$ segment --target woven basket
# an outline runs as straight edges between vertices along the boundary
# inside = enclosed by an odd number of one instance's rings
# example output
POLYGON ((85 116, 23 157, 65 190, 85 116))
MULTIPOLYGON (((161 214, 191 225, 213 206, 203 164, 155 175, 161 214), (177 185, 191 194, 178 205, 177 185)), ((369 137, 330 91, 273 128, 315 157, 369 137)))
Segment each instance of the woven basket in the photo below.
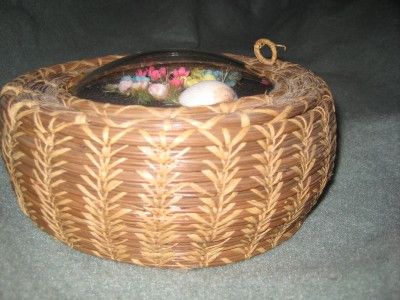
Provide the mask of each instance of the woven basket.
POLYGON ((77 98, 70 93, 72 88, 87 72, 121 57, 110 56, 61 64, 27 73, 4 86, 1 92, 1 149, 21 210, 41 228, 59 240, 78 250, 105 258, 143 265, 173 268, 191 268, 221 265, 245 259, 264 252, 292 236, 296 231, 322 192, 332 172, 336 147, 336 124, 332 95, 324 81, 299 65, 277 60, 275 44, 271 45, 265 40, 259 40, 255 46, 257 58, 234 55, 227 55, 245 63, 247 67, 272 81, 275 87, 269 94, 244 97, 234 102, 194 108, 162 108, 133 105, 123 106, 77 98), (267 61, 258 51, 264 44, 271 46, 275 57, 267 61))

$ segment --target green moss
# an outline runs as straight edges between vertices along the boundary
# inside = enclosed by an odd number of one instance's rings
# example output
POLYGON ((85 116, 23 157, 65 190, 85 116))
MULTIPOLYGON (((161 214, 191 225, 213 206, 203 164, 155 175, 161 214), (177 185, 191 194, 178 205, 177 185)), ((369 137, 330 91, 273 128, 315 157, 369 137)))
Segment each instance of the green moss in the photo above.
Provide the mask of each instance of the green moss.
POLYGON ((146 90, 138 89, 140 90, 136 90, 131 93, 130 96, 136 100, 137 104, 143 105, 147 105, 154 101, 156 101, 153 96, 151 96, 146 90))
POLYGON ((170 104, 179 104, 179 96, 182 91, 180 90, 182 89, 171 88, 170 89, 169 93, 167 97, 164 101, 165 103, 170 104))

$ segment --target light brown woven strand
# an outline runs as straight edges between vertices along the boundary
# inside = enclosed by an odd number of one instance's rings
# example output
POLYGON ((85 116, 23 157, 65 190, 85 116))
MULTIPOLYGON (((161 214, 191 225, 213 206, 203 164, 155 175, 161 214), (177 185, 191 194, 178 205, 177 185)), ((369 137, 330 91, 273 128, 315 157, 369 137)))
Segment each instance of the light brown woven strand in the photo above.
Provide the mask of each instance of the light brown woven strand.
POLYGON ((192 268, 221 265, 245 259, 264 252, 289 238, 298 228, 322 192, 332 173, 336 147, 336 123, 332 96, 324 81, 298 65, 275 60, 275 64, 267 66, 256 58, 231 55, 274 82, 274 89, 268 96, 256 95, 240 99, 236 102, 207 107, 166 109, 137 106, 122 106, 100 103, 73 97, 68 89, 90 70, 119 58, 115 56, 72 62, 38 70, 19 77, 2 89, 0 106, 2 154, 21 208, 38 226, 66 244, 84 252, 106 258, 143 265, 172 268, 192 268))
POLYGON ((286 46, 278 44, 276 44, 270 40, 268 39, 263 38, 256 41, 254 45, 254 53, 258 60, 262 63, 268 65, 274 65, 278 57, 277 52, 277 47, 281 47, 285 49, 286 51, 286 46), (261 50, 263 46, 268 46, 270 49, 272 54, 270 59, 267 59, 262 55, 261 50))
POLYGON ((13 104, 11 98, 7 103, 7 109, 2 111, 2 115, 1 146, 3 158, 6 163, 7 170, 11 177, 17 198, 19 206, 24 214, 28 215, 30 209, 29 205, 25 200, 24 194, 26 190, 22 178, 22 173, 16 167, 21 164, 20 160, 24 157, 24 153, 20 151, 15 151, 17 144, 17 138, 22 136, 23 132, 19 131, 18 128, 21 124, 19 120, 26 115, 31 114, 35 109, 31 109, 37 105, 33 101, 20 102, 13 104))

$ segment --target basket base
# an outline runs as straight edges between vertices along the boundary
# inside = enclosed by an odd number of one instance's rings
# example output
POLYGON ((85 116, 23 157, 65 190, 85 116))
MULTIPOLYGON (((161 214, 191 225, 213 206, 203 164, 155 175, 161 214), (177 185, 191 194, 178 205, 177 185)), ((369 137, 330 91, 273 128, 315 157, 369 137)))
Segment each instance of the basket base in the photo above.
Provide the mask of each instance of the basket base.
MULTIPOLYGON (((242 255, 237 255, 230 259, 222 259, 216 260, 209 264, 203 264, 199 263, 193 264, 184 263, 185 260, 171 261, 172 263, 160 265, 151 263, 146 261, 141 261, 137 259, 129 257, 125 259, 119 259, 111 257, 107 257, 100 255, 95 251, 78 242, 75 244, 69 244, 54 237, 55 240, 67 245, 73 249, 89 255, 96 256, 104 259, 108 259, 124 263, 134 264, 142 266, 150 267, 174 269, 192 269, 208 267, 214 267, 221 266, 246 260, 264 253, 272 249, 291 238, 299 229, 304 221, 304 218, 294 222, 288 227, 279 232, 272 238, 265 238, 263 250, 256 252, 254 252, 250 255, 240 254, 242 255)), ((51 235, 53 235, 47 229, 35 223, 40 229, 51 235)), ((236 249, 238 253, 243 253, 238 249, 236 249)), ((136 256, 133 252, 131 256, 136 256)))

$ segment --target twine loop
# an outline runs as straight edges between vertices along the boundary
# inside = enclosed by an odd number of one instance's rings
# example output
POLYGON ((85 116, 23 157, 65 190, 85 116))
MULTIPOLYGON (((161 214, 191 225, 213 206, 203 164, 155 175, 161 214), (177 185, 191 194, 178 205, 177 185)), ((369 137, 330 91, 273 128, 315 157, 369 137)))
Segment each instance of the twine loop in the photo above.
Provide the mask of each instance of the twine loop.
POLYGON ((275 48, 279 47, 284 48, 284 51, 286 51, 286 46, 284 45, 276 44, 270 40, 265 38, 256 41, 254 45, 254 53, 258 60, 262 63, 267 65, 271 65, 275 64, 276 61, 278 56, 277 55, 277 49, 275 48), (270 59, 265 58, 261 52, 261 48, 265 45, 269 47, 271 51, 272 54, 270 59))

